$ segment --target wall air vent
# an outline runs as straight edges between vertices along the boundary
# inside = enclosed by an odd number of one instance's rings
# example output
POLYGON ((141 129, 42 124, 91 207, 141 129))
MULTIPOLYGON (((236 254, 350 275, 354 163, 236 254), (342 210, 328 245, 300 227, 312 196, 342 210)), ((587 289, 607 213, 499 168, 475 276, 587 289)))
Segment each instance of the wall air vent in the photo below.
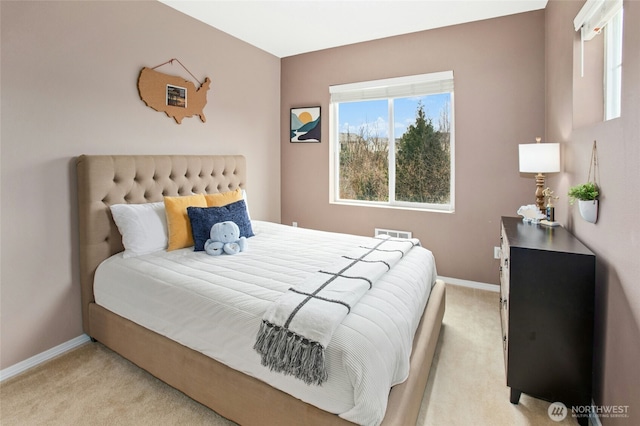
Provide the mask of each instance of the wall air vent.
POLYGON ((395 238, 405 238, 407 239, 412 238, 412 233, 409 231, 391 230, 389 229, 375 228, 375 232, 374 236, 383 235, 388 235, 395 238))

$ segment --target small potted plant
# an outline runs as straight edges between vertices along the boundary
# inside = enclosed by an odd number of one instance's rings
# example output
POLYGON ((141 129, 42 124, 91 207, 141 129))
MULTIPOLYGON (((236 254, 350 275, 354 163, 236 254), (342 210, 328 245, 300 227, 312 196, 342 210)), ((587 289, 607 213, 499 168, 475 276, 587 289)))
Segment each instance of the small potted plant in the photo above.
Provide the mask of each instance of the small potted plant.
POLYGON ((578 200, 579 208, 582 218, 591 223, 595 223, 597 219, 598 209, 598 198, 599 193, 597 185, 593 182, 588 182, 583 184, 577 185, 570 188, 568 193, 570 204, 574 204, 577 199, 578 200))

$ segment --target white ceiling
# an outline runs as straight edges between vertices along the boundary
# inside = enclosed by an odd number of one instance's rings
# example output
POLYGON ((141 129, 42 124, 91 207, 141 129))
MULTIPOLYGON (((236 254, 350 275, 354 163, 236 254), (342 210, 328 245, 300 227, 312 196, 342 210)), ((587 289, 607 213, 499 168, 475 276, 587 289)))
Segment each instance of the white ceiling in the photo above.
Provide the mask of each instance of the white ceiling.
POLYGON ((339 1, 332 0, 158 0, 167 5, 280 58, 338 46, 441 27, 546 8, 547 0, 384 0, 380 1, 360 0, 339 1))

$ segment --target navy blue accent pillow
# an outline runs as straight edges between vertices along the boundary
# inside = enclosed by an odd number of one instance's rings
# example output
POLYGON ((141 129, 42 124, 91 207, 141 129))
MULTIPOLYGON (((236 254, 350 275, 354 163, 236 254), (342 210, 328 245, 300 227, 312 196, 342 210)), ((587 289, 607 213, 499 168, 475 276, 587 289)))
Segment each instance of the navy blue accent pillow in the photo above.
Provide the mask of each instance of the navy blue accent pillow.
POLYGON ((245 200, 240 200, 222 207, 187 207, 187 212, 191 225, 194 242, 194 251, 204 251, 204 244, 210 237, 211 227, 218 222, 231 221, 235 223, 239 228, 240 232, 240 236, 248 238, 254 236, 247 210, 245 200))

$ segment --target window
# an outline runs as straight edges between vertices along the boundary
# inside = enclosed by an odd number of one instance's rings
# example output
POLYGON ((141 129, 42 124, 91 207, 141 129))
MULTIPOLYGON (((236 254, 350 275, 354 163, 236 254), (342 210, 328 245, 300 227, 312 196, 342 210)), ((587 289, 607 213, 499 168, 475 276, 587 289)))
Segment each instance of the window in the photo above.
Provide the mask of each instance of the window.
POLYGON ((436 73, 334 86, 330 86, 331 102, 330 117, 331 137, 331 202, 371 206, 448 211, 454 211, 454 189, 453 172, 454 158, 453 71, 436 73))
POLYGON ((607 25, 605 29, 605 59, 606 63, 605 72, 605 120, 607 120, 620 117, 621 111, 621 93, 622 89, 621 84, 622 58, 622 31, 623 13, 621 9, 607 25))
POLYGON ((604 114, 604 119, 607 120, 619 117, 621 112, 621 88, 622 48, 622 16, 623 0, 587 0, 574 20, 574 29, 581 32, 581 75, 584 76, 584 42, 592 39, 605 29, 604 82, 603 86, 604 114))

